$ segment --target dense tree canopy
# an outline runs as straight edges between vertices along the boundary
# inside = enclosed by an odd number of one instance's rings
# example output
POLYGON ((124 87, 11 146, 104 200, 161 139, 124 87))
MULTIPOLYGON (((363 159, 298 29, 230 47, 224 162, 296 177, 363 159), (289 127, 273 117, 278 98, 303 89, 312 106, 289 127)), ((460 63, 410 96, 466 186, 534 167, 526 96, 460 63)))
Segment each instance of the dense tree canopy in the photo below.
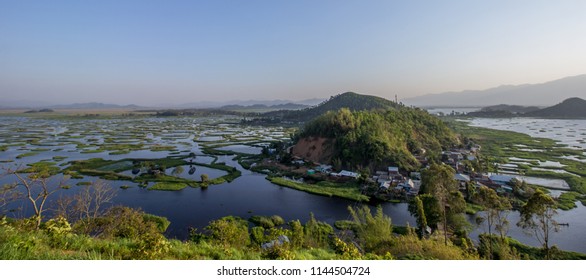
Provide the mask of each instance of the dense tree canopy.
POLYGON ((384 166, 390 164, 394 164, 408 170, 416 169, 419 165, 414 155, 421 154, 430 157, 437 157, 443 148, 454 145, 457 141, 455 134, 440 120, 421 110, 403 107, 381 111, 352 111, 346 108, 335 111, 330 111, 308 123, 300 133, 300 137, 318 136, 333 139, 334 145, 332 160, 341 160, 345 166, 353 167, 360 166, 367 166, 372 168, 384 166))

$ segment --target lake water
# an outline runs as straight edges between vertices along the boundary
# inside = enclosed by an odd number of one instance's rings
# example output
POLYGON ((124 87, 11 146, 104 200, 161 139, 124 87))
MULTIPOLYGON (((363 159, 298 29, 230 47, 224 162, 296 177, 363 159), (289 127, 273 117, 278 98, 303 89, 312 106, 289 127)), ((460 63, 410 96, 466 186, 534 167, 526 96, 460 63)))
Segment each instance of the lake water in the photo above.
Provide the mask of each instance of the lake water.
MULTIPOLYGON (((579 150, 586 150, 586 120, 547 119, 527 118, 474 118, 467 123, 472 126, 523 133, 535 137, 552 139, 571 148, 579 150)), ((568 211, 558 211, 557 221, 561 223, 569 223, 569 227, 561 227, 559 232, 552 234, 551 240, 551 244, 557 244, 561 249, 576 251, 586 253, 586 242, 582 242, 586 236, 586 219, 583 218, 586 213, 586 208, 581 203, 577 203, 578 208, 568 211)), ((539 245, 536 239, 524 233, 523 230, 515 226, 519 219, 519 212, 512 212, 509 217, 511 228, 508 234, 524 243, 539 247, 539 245)), ((557 188, 563 188, 568 185, 559 179, 557 183, 551 179, 531 178, 528 183, 537 184, 546 184, 551 181, 557 188)), ((537 162, 540 167, 564 167, 558 162, 537 162)), ((586 163, 585 159, 574 156, 566 156, 564 158, 586 163)), ((479 227, 472 233, 475 236, 484 231, 484 227, 479 227)), ((514 162, 518 162, 522 163, 527 161, 526 159, 514 158, 510 158, 514 162)), ((562 170, 556 170, 553 172, 565 172, 562 170)), ((552 192, 558 196, 560 192, 552 192)), ((535 170, 541 170, 538 166, 535 170)))
MULTIPOLYGON (((0 152, 0 161, 14 161, 6 163, 0 163, 0 167, 20 166, 42 160, 52 160, 54 156, 68 157, 56 164, 65 164, 69 161, 98 157, 109 159, 166 157, 171 153, 186 155, 192 152, 198 155, 195 161, 209 163, 215 158, 201 155, 199 144, 193 142, 194 135, 206 134, 206 127, 200 119, 182 118, 111 120, 96 120, 68 121, 0 117, 0 143, 10 145, 5 152, 0 152), (95 138, 99 143, 116 139, 145 143, 145 149, 122 155, 110 155, 108 151, 94 154, 81 153, 79 144, 86 144, 95 138), (151 145, 171 145, 177 147, 176 152, 168 151, 153 152, 149 150, 151 145), (17 159, 19 155, 38 148, 50 148, 37 154, 17 159)), ((180 191, 152 191, 127 181, 107 181, 117 191, 114 203, 142 209, 146 212, 167 217, 171 222, 166 236, 182 239, 186 239, 190 228, 203 228, 212 220, 231 215, 247 218, 253 215, 280 215, 286 220, 298 219, 303 222, 309 219, 310 213, 314 213, 316 219, 331 223, 350 217, 346 207, 362 205, 349 200, 315 195, 276 185, 266 180, 265 176, 245 170, 230 156, 218 156, 217 161, 238 168, 243 175, 230 183, 211 186, 206 189, 188 187, 180 191), (119 189, 123 185, 128 185, 128 189, 119 189)), ((586 253, 586 243, 582 241, 586 235, 586 207, 580 206, 572 211, 560 211, 559 221, 570 223, 570 227, 562 228, 562 232, 554 234, 553 242, 563 249, 586 253)), ((407 203, 382 203, 384 214, 391 217, 393 223, 398 225, 415 224, 415 220, 407 210, 407 203)), ((284 131, 259 127, 255 128, 226 124, 221 126, 222 133, 247 134, 269 137, 274 133, 286 135, 284 131)), ((518 229, 511 220, 511 236, 529 244, 538 245, 518 229)), ((80 180, 70 179, 71 189, 59 191, 64 195, 76 193, 76 182, 97 180, 93 177, 86 177, 80 180)), ((221 176, 223 171, 210 170, 197 166, 198 172, 206 172, 213 176, 221 176)), ((1 177, 0 184, 11 183, 15 178, 1 177)), ((24 215, 32 213, 24 203, 24 215)), ((512 213, 510 217, 515 218, 518 214, 512 213)), ((189 169, 185 165, 183 175, 189 169)), ((473 233, 478 234, 480 228, 473 233)))
POLYGON ((439 108, 425 108, 425 110, 431 114, 436 115, 443 115, 460 114, 464 114, 472 112, 478 111, 482 108, 476 107, 466 107, 458 108, 448 107, 450 108, 444 107, 446 108, 443 107, 439 108))
POLYGON ((586 120, 547 119, 525 118, 474 118, 468 124, 473 126, 524 133, 533 137, 548 138, 557 141, 561 144, 567 145, 572 148, 586 150, 586 120))
MULTIPOLYGON (((586 219, 584 219, 586 212, 586 207, 579 202, 574 210, 566 211, 558 210, 558 215, 556 215, 555 220, 559 223, 568 223, 570 226, 561 226, 558 232, 552 232, 550 236, 550 245, 554 245, 564 250, 586 253, 586 242, 583 241, 586 237, 586 219)), ((529 235, 516 225, 520 218, 519 212, 511 212, 508 216, 510 227, 508 235, 526 244, 537 247, 542 246, 533 236, 529 235)), ((479 226, 470 234, 473 239, 477 239, 478 235, 486 231, 485 224, 479 226)), ((473 216, 469 216, 469 221, 474 225, 474 220, 473 216)))

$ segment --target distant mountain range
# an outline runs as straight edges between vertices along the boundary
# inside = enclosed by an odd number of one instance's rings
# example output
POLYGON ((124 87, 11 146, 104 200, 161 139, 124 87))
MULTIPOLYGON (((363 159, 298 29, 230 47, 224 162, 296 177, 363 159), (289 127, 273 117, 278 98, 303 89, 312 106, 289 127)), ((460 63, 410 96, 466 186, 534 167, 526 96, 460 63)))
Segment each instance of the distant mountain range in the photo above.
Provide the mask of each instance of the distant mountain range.
POLYGON ((120 108, 135 109, 158 108, 192 109, 211 108, 230 109, 234 110, 239 109, 259 109, 278 110, 291 109, 289 110, 301 109, 318 104, 324 100, 316 98, 297 101, 285 100, 237 100, 221 102, 210 102, 206 101, 176 105, 142 106, 132 104, 128 105, 109 104, 96 102, 56 105, 52 105, 45 102, 36 101, 14 100, 7 100, 0 105, 0 109, 89 109, 115 109, 120 108))
POLYGON ((586 118, 586 100, 579 98, 569 98, 558 104, 553 106, 538 110, 529 112, 523 115, 529 117, 552 118, 586 118))
POLYGON ((95 102, 83 103, 66 104, 58 105, 50 105, 43 103, 39 102, 35 103, 28 103, 25 101, 20 101, 16 102, 8 102, 0 106, 0 108, 5 109, 135 109, 146 108, 134 104, 126 105, 108 104, 95 102))
POLYGON ((188 103, 177 105, 161 106, 159 107, 178 108, 221 108, 227 106, 257 106, 261 105, 268 106, 274 106, 288 104, 295 104, 309 106, 313 106, 319 104, 324 99, 314 98, 312 99, 308 99, 297 101, 277 99, 278 100, 234 100, 219 102, 205 101, 188 103))
POLYGON ((248 106, 238 105, 228 105, 217 108, 223 110, 230 111, 253 110, 268 110, 272 111, 277 110, 298 110, 310 107, 307 105, 291 103, 286 103, 284 104, 270 105, 260 104, 246 105, 248 106))
POLYGON ((103 103, 91 102, 89 103, 77 103, 65 105, 58 105, 50 106, 47 108, 56 109, 109 109, 122 108, 135 109, 144 108, 135 104, 125 105, 107 104, 103 103))
POLYGON ((491 117, 495 118, 512 117, 525 117, 548 118, 556 118, 579 119, 586 118, 586 100, 580 98, 574 97, 565 100, 559 104, 541 109, 537 107, 528 107, 513 105, 500 105, 485 107, 479 111, 467 113, 467 116, 474 117, 491 117))
POLYGON ((336 111, 342 108, 348 108, 355 111, 362 110, 385 109, 393 108, 400 106, 396 103, 380 97, 367 95, 358 94, 353 92, 347 92, 335 96, 331 96, 330 99, 324 101, 318 105, 300 110, 285 110, 269 112, 262 115, 266 118, 297 122, 304 122, 312 119, 329 111, 336 111))
POLYGON ((524 106, 516 105, 498 104, 500 105, 495 105, 481 108, 481 112, 502 111, 510 112, 511 113, 515 114, 532 112, 540 109, 540 107, 534 106, 524 106))
POLYGON ((550 106, 562 100, 574 97, 586 99, 586 75, 580 75, 578 76, 568 77, 540 84, 510 85, 501 86, 485 90, 470 90, 459 92, 451 92, 436 94, 425 95, 402 100, 403 104, 421 107, 453 107, 478 106, 483 107, 501 104, 506 104, 528 106, 550 106))

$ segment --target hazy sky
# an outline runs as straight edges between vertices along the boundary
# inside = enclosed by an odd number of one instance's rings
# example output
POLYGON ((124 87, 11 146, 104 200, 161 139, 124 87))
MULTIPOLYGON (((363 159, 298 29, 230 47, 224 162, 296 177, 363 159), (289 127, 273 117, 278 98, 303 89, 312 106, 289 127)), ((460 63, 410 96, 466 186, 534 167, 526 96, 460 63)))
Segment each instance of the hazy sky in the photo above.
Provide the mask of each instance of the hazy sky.
POLYGON ((396 94, 401 98, 430 93, 488 88, 504 84, 538 83, 586 73, 586 1, 534 1, 494 1, 343 1, 298 0, 166 1, 104 1, 32 1, 0 0, 0 100, 36 100, 50 103, 97 102, 150 105, 243 99, 292 99, 323 98, 347 91, 351 91, 391 98, 396 94))

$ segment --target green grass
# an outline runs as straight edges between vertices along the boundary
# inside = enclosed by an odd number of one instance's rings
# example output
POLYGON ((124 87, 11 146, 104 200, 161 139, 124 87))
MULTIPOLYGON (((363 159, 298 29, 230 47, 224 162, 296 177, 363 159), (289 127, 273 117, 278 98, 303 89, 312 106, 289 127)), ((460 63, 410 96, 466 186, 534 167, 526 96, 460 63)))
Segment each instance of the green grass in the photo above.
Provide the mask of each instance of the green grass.
POLYGON ((557 200, 558 208, 564 210, 570 210, 577 207, 576 205, 576 201, 583 196, 576 192, 565 192, 561 194, 557 200))
POLYGON ((133 166, 132 161, 116 161, 114 163, 98 167, 96 170, 105 171, 114 171, 114 172, 118 171, 118 172, 131 169, 133 166))
POLYGON ((116 151, 130 151, 139 150, 143 149, 144 145, 142 144, 104 144, 99 147, 103 150, 116 151))
MULTIPOLYGON (((543 248, 533 247, 523 244, 516 240, 511 238, 507 238, 510 247, 515 248, 517 252, 525 256, 526 258, 534 260, 539 260, 544 259, 544 253, 543 248)), ((575 252, 568 251, 554 250, 553 255, 553 259, 566 260, 586 260, 586 254, 575 252)))
POLYGON ((309 184, 296 182, 279 177, 267 177, 268 180, 275 184, 315 194, 326 196, 335 197, 339 197, 357 201, 369 201, 369 197, 365 195, 361 194, 360 190, 355 183, 347 183, 343 184, 324 181, 320 182, 316 184, 309 184))
POLYGON ((217 184, 221 184, 227 182, 231 182, 237 178, 241 176, 241 172, 235 168, 224 164, 214 163, 210 164, 196 163, 192 163, 195 165, 207 167, 221 170, 229 172, 227 173, 229 174, 213 179, 209 180, 208 183, 213 185, 217 184))
POLYGON ((54 156, 52 159, 57 162, 65 160, 67 157, 65 156, 54 156))
POLYGON ((159 151, 175 151, 177 150, 175 146, 170 146, 156 145, 152 147, 151 146, 150 151, 156 152, 159 151))
MULTIPOLYGON (((271 253, 261 249, 258 243, 243 246, 239 244, 227 243, 225 237, 230 237, 233 233, 225 231, 217 232, 216 238, 212 235, 202 235, 194 241, 182 241, 166 238, 153 232, 142 234, 133 230, 149 230, 144 225, 155 226, 158 233, 166 231, 170 223, 166 218, 143 213, 139 224, 134 223, 136 216, 119 225, 121 235, 102 238, 89 236, 75 232, 76 224, 72 228, 66 223, 60 223, 49 226, 49 222, 44 223, 39 230, 31 230, 29 221, 0 218, 0 260, 96 260, 148 259, 171 260, 254 260, 280 258, 303 260, 321 259, 326 260, 348 259, 347 251, 337 241, 339 237, 347 239, 343 242, 346 248, 353 248, 351 236, 340 237, 333 234, 324 235, 308 222, 302 229, 301 242, 296 245, 286 245, 271 253), (314 242, 317 235, 328 239, 321 243, 314 242)), ((443 239, 431 237, 421 240, 405 227, 393 225, 393 234, 389 238, 389 242, 383 242, 372 251, 368 251, 364 254, 357 253, 351 259, 382 259, 386 258, 409 259, 478 259, 478 255, 451 244, 445 245, 443 239)), ((509 239, 507 243, 517 251, 524 259, 543 259, 543 250, 522 244, 515 240, 509 239)), ((586 254, 557 250, 553 250, 554 259, 586 260, 586 254)), ((296 237, 285 227, 265 230, 264 237, 271 238, 276 235, 286 233, 294 243, 296 237)), ((238 240, 249 241, 251 233, 247 226, 244 238, 238 240)))
POLYGON ((130 176, 125 175, 110 171, 103 171, 88 169, 82 169, 80 170, 76 170, 80 173, 87 176, 95 176, 108 180, 124 180, 131 181, 133 178, 130 176))
POLYGON ((147 189, 151 190, 155 190, 170 191, 178 191, 183 189, 187 187, 187 184, 183 183, 165 182, 157 182, 152 186, 147 189))
POLYGON ((49 174, 54 175, 60 172, 61 169, 57 166, 55 162, 41 161, 40 162, 32 163, 33 164, 28 164, 29 167, 23 170, 22 172, 27 173, 31 173, 46 170, 49 174))
MULTIPOLYGON (((149 162, 153 165, 163 166, 170 168, 187 164, 185 160, 186 156, 179 157, 170 157, 158 159, 125 159, 113 161, 96 158, 72 162, 71 166, 66 171, 70 173, 75 172, 89 176, 98 176, 104 179, 113 180, 124 180, 133 181, 138 183, 145 182, 149 182, 164 183, 150 189, 157 190, 175 190, 182 189, 186 186, 199 187, 203 184, 197 181, 171 176, 165 174, 153 175, 144 173, 135 177, 125 175, 118 173, 131 169, 135 166, 133 162, 143 163, 144 162, 149 162), (178 184, 184 187, 172 186, 178 184)), ((240 171, 233 167, 228 166, 224 164, 207 164, 193 163, 196 165, 223 170, 229 173, 221 177, 210 180, 204 184, 208 185, 214 185, 232 181, 241 175, 240 171)))

